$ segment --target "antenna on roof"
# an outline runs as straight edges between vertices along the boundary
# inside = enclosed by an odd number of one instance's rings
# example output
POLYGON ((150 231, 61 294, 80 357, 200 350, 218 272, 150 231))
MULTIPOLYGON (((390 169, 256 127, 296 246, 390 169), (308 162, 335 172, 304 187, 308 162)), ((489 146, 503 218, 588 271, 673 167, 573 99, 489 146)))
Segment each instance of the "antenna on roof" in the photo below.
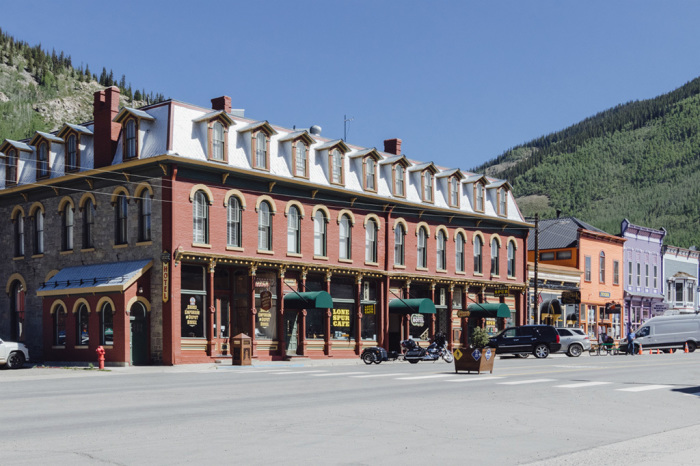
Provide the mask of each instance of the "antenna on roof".
POLYGON ((353 118, 347 118, 347 115, 344 115, 344 136, 343 141, 346 142, 347 140, 347 123, 352 121, 355 119, 353 118))

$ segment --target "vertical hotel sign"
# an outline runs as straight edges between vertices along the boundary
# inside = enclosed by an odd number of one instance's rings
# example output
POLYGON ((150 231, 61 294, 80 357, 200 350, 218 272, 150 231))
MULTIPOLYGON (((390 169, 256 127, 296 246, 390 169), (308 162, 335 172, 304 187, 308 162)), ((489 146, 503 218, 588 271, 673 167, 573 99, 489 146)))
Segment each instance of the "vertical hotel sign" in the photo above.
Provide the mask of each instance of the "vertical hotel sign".
POLYGON ((164 251, 161 257, 162 261, 162 277, 163 287, 162 298, 164 303, 169 300, 169 271, 170 255, 168 252, 164 251))

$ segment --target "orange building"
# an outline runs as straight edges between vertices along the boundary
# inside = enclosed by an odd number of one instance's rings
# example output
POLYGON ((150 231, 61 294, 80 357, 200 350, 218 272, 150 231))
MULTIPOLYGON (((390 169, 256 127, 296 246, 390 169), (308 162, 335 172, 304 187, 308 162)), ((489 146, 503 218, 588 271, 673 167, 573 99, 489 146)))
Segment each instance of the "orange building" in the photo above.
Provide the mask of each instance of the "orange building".
POLYGON ((624 239, 607 233, 573 217, 567 217, 539 221, 538 229, 531 230, 528 242, 528 261, 534 262, 536 249, 538 256, 538 263, 574 267, 582 272, 580 285, 579 324, 590 335, 597 338, 603 332, 616 338, 624 337, 624 315, 621 311, 623 302, 622 269, 624 239))

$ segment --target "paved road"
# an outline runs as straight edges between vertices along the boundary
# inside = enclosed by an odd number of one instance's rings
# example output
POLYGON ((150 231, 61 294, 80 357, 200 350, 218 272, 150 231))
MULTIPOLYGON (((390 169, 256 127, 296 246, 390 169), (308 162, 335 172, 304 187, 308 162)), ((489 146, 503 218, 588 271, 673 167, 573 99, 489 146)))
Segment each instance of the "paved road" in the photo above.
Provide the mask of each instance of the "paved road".
POLYGON ((18 371, 0 371, 0 464, 195 464, 213 462, 263 464, 282 462, 289 464, 495 464, 696 464, 700 449, 700 352, 691 354, 532 359, 497 359, 494 374, 454 374, 452 366, 441 362, 412 365, 402 362, 366 366, 357 361, 307 364, 271 364, 242 367, 205 365, 168 368, 119 368, 107 372, 61 369, 26 369, 18 371))

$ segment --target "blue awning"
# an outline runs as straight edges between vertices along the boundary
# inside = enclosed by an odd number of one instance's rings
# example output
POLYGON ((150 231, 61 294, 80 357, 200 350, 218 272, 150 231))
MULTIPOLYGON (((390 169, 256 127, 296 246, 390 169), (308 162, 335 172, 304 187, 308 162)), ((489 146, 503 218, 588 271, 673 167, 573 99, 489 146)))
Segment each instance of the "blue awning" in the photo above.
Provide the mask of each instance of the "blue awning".
POLYGON ((147 271, 154 263, 150 260, 141 260, 139 261, 117 262, 64 268, 45 283, 41 284, 37 292, 38 297, 49 296, 92 293, 123 292, 147 271))

